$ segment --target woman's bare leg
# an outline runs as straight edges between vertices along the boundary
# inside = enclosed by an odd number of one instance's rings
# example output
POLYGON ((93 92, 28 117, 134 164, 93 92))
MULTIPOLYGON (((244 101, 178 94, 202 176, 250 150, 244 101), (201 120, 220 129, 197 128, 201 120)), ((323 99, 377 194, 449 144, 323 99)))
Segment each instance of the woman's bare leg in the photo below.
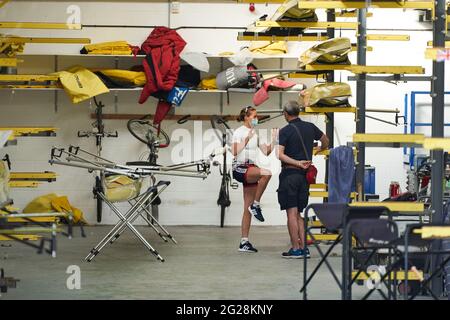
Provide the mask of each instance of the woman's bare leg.
POLYGON ((244 209, 241 226, 241 232, 242 238, 248 238, 249 236, 249 232, 251 224, 252 215, 251 214, 248 210, 248 208, 254 201, 257 188, 256 186, 247 186, 249 187, 244 187, 244 209))
POLYGON ((268 170, 255 167, 250 167, 247 172, 247 182, 250 183, 254 183, 258 182, 254 200, 258 202, 260 202, 262 196, 270 180, 272 175, 271 171, 268 170))

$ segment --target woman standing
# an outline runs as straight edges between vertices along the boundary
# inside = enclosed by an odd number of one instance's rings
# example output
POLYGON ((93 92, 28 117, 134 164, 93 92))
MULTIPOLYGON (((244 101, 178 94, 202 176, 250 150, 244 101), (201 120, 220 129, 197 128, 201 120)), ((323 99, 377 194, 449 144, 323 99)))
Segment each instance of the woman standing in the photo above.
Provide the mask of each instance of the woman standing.
POLYGON ((270 145, 266 144, 260 146, 258 137, 255 131, 255 127, 258 123, 257 113, 255 108, 249 106, 241 110, 240 114, 237 120, 244 123, 234 132, 232 142, 232 153, 234 157, 233 166, 233 178, 243 184, 244 209, 241 226, 242 237, 239 247, 239 252, 257 252, 257 249, 253 247, 249 240, 249 233, 252 215, 261 222, 264 222, 260 202, 262 196, 271 178, 271 171, 257 167, 256 162, 257 153, 259 148, 266 156, 270 154, 274 148, 274 144, 277 134, 276 130, 272 130, 272 141, 270 145))

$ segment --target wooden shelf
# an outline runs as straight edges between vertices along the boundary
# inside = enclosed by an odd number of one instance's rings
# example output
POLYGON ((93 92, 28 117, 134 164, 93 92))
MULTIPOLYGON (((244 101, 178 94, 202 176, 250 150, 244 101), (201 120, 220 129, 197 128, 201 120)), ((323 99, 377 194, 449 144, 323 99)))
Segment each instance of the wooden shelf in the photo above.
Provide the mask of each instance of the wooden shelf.
POLYGON ((59 81, 59 76, 39 75, 28 75, 23 74, 19 75, 0 75, 0 83, 3 82, 15 82, 13 81, 22 82, 44 82, 59 81))
POLYGON ((56 181, 56 173, 52 172, 11 172, 10 175, 10 181, 41 181, 46 181, 51 182, 56 181))
MULTIPOLYGON (((334 108, 326 108, 318 107, 310 108, 306 108, 306 112, 302 112, 301 114, 306 115, 316 114, 335 113, 355 113, 357 109, 356 107, 334 108)), ((141 114, 104 114, 102 118, 109 120, 123 120, 136 119, 144 117, 149 115, 141 114)), ((192 115, 188 120, 206 121, 210 120, 211 115, 206 115, 192 115)), ((165 120, 179 120, 187 115, 170 115, 170 114, 166 116, 165 120)), ((225 120, 235 120, 237 117, 237 115, 223 115, 225 120)), ((95 120, 95 114, 91 114, 91 118, 95 120)), ((150 119, 152 119, 154 115, 150 115, 150 119)))
MULTIPOLYGON (((371 271, 361 271, 356 280, 363 281, 368 280, 370 275, 372 279, 380 279, 381 275, 379 273, 371 271)), ((407 276, 408 274, 408 281, 418 281, 423 279, 423 271, 419 271, 415 272, 411 271, 408 271, 407 276)), ((399 281, 404 281, 406 278, 406 272, 402 271, 399 271, 390 273, 391 280, 397 279, 399 281)), ((352 279, 356 279, 355 278, 358 273, 358 271, 352 271, 352 279)), ((386 277, 386 281, 387 279, 389 277, 386 277)))
MULTIPOLYGON (((446 48, 450 48, 450 41, 445 41, 445 46, 446 48)), ((428 41, 427 44, 427 46, 432 47, 433 47, 433 41, 428 41)))
MULTIPOLYGON (((326 157, 330 155, 331 151, 330 149, 326 150, 325 150, 318 153, 314 153, 314 156, 326 156, 326 157)), ((354 156, 356 157, 358 152, 357 149, 353 149, 354 156)))
POLYGON ((12 136, 15 137, 23 137, 50 136, 56 136, 56 132, 57 128, 51 127, 2 127, 1 126, 0 131, 11 131, 13 132, 12 136))
MULTIPOLYGON (((48 53, 49 54, 37 53, 36 54, 30 53, 21 53, 16 56, 25 57, 58 57, 65 58, 63 57, 74 58, 122 58, 126 59, 139 58, 145 58, 147 55, 121 55, 89 54, 66 54, 62 53, 58 54, 54 54, 48 53)), ((254 59, 263 59, 261 60, 270 59, 293 59, 297 60, 299 56, 279 55, 267 55, 259 53, 254 53, 248 56, 254 59)), ((221 58, 231 58, 235 57, 237 53, 231 55, 209 54, 205 54, 206 58, 216 59, 221 58)), ((1 43, 1 36, 0 41, 1 43)))
MULTIPOLYGON (((41 92, 50 91, 64 91, 64 89, 57 86, 45 86, 37 85, 39 86, 25 85, 16 86, 8 85, 0 85, 0 90, 19 91, 43 91, 41 92)), ((224 90, 220 90, 214 89, 216 90, 189 90, 189 93, 198 94, 214 94, 223 93, 248 94, 255 94, 257 91, 252 91, 244 92, 229 90, 230 91, 224 90)), ((140 92, 144 89, 141 87, 137 87, 135 88, 109 88, 109 92, 140 92)), ((281 90, 279 91, 275 90, 269 90, 268 93, 281 93, 296 94, 300 93, 300 90, 281 90)))
POLYGON ((366 147, 389 147, 393 148, 408 147, 421 147, 425 138, 423 134, 353 134, 353 143, 365 143, 366 147))
MULTIPOLYGON (((124 120, 137 119, 142 118, 148 116, 150 120, 153 119, 154 115, 142 114, 103 114, 103 119, 110 120, 124 120)), ((211 115, 196 115, 192 114, 188 120, 191 121, 208 121, 211 119, 211 115)), ((165 117, 165 120, 173 120, 177 121, 186 116, 187 115, 170 115, 170 114, 165 117)), ((228 121, 232 121, 237 119, 237 115, 224 115, 222 117, 228 121)), ((91 118, 94 119, 96 118, 96 114, 91 114, 91 118)))
POLYGON ((358 22, 289 22, 267 21, 258 21, 255 23, 256 27, 265 27, 288 28, 314 28, 318 29, 335 28, 358 29, 358 22))
POLYGON ((410 36, 408 35, 397 35, 377 34, 371 34, 366 37, 368 41, 410 41, 410 36))
MULTIPOLYGON (((34 235, 30 235, 24 234, 20 235, 14 234, 15 235, 10 235, 17 239, 27 241, 36 241, 42 238, 42 236, 34 235)), ((0 234, 0 241, 13 241, 16 239, 12 239, 6 236, 0 234)))
POLYGON ((316 35, 318 36, 306 36, 302 35, 294 36, 275 36, 253 35, 243 35, 239 34, 237 38, 238 41, 292 41, 296 42, 309 41, 322 41, 330 39, 326 36, 316 35))
POLYGON ((439 150, 450 151, 450 138, 425 138, 423 144, 423 148, 430 150, 439 150))
MULTIPOLYGON (((363 1, 342 1, 334 0, 332 1, 299 1, 299 8, 306 9, 362 9, 367 7, 367 3, 363 1)), ((431 1, 403 1, 399 2, 389 1, 377 1, 375 0, 370 2, 369 8, 378 8, 401 9, 433 9, 435 4, 431 1)))
MULTIPOLYGON (((16 59, 18 58, 12 58, 0 57, 0 67, 17 67, 17 64, 20 62, 24 62, 21 60, 16 59)), ((1 51, 0 53, 1 55, 1 51)))
POLYGON ((306 107, 304 112, 300 113, 304 115, 311 114, 317 114, 336 113, 356 113, 358 108, 354 107, 306 107))
POLYGON ((8 222, 11 223, 30 223, 34 222, 43 223, 56 223, 59 221, 59 217, 50 216, 46 217, 40 217, 20 218, 14 218, 8 217, 6 216, 8 222))
MULTIPOLYGON (((50 54, 52 53, 46 54, 38 53, 34 54, 30 53, 21 53, 16 56, 29 57, 76 57, 103 58, 128 58, 126 59, 135 58, 144 58, 147 56, 143 55, 115 55, 95 54, 66 54, 62 53, 58 54, 50 54)), ((0 41, 1 43, 1 39, 0 37, 0 41)), ((51 39, 53 38, 48 38, 51 39)))
POLYGON ((349 206, 364 207, 381 207, 379 206, 385 207, 394 212, 424 212, 425 208, 424 207, 424 203, 408 202, 355 202, 348 205, 351 205, 349 206))
POLYGON ((10 181, 8 184, 10 188, 38 188, 40 184, 39 182, 33 181, 10 181))
POLYGON ((439 150, 450 151, 450 138, 427 138, 422 134, 353 134, 353 143, 364 143, 368 146, 379 147, 421 147, 425 149, 432 150, 439 150))
MULTIPOLYGON (((327 198, 328 196, 329 195, 327 191, 310 191, 309 194, 311 198, 327 198)), ((357 193, 355 192, 353 192, 350 194, 350 198, 355 199, 357 195, 357 193)))
POLYGON ((0 30, 1 28, 12 29, 47 29, 70 30, 81 30, 83 25, 79 24, 59 23, 37 22, 0 22, 0 30))
POLYGON ((54 37, 56 38, 42 37, 27 37, 5 36, 0 36, 0 43, 5 44, 24 44, 28 43, 41 44, 90 44, 91 40, 88 38, 62 38, 54 37))
POLYGON ((307 65, 304 69, 300 70, 296 73, 289 74, 289 78, 296 78, 296 75, 303 72, 338 71, 342 70, 351 72, 355 74, 367 73, 368 74, 425 74, 425 69, 420 66, 373 66, 351 65, 316 65, 307 65))

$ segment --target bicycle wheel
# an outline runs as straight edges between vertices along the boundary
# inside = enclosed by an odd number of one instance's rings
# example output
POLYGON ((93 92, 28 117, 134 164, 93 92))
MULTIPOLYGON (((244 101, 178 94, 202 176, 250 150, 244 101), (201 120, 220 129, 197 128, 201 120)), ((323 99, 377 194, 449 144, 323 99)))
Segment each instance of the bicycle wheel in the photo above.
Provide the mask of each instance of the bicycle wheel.
POLYGON ((233 132, 232 130, 227 123, 227 122, 222 116, 216 115, 212 115, 210 119, 211 125, 220 141, 223 141, 223 138, 225 134, 225 139, 226 145, 231 145, 232 138, 233 132))
POLYGON ((228 189, 229 181, 229 177, 225 176, 222 179, 222 181, 221 186, 217 203, 221 208, 220 222, 220 226, 223 227, 224 225, 225 216, 226 208, 230 206, 231 202, 229 196, 229 187, 228 189))
POLYGON ((100 177, 97 176, 95 179, 95 194, 97 205, 97 222, 100 223, 102 219, 102 209, 103 201, 101 197, 96 194, 103 191, 103 189, 100 177))
POLYGON ((156 126, 151 124, 149 120, 141 119, 132 119, 127 122, 127 127, 129 131, 133 136, 144 144, 149 145, 155 142, 159 142, 159 148, 164 148, 168 147, 170 143, 170 139, 166 132, 156 126))

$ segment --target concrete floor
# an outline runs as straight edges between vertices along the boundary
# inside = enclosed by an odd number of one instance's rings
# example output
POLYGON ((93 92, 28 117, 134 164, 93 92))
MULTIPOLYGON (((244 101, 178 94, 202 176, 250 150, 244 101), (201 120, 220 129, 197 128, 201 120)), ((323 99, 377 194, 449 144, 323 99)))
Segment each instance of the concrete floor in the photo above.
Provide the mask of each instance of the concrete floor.
MULTIPOLYGON (((237 248, 240 232, 238 227, 227 227, 222 229, 217 227, 199 226, 168 227, 180 244, 165 243, 147 227, 138 228, 167 261, 163 263, 158 262, 137 240, 129 230, 112 246, 107 246, 92 263, 85 262, 84 258, 93 246, 106 234, 110 227, 99 226, 86 228, 88 238, 81 238, 76 228, 76 237, 70 240, 62 236, 58 236, 58 254, 54 259, 47 255, 38 255, 35 250, 18 243, 7 243, 10 247, 4 247, 5 241, 0 248, 0 266, 5 269, 6 275, 20 279, 17 289, 11 289, 0 297, 0 299, 193 299, 237 299, 241 300, 254 299, 302 299, 299 293, 302 271, 302 260, 292 260, 282 259, 280 253, 288 248, 288 239, 286 227, 252 227, 251 241, 259 250, 257 254, 238 253, 237 248), (69 265, 78 265, 81 270, 81 290, 67 290, 66 281, 69 276, 66 272, 69 265)), ((324 266, 311 284, 309 295, 310 299, 339 299, 340 291, 327 270, 324 266)), ((309 263, 311 267, 318 263, 318 253, 312 248, 312 257, 309 263)), ((365 287, 355 286, 354 293, 355 298, 367 292, 365 287)), ((341 258, 333 257, 330 261, 339 273, 341 258)), ((375 293, 374 298, 380 297, 375 293)))

